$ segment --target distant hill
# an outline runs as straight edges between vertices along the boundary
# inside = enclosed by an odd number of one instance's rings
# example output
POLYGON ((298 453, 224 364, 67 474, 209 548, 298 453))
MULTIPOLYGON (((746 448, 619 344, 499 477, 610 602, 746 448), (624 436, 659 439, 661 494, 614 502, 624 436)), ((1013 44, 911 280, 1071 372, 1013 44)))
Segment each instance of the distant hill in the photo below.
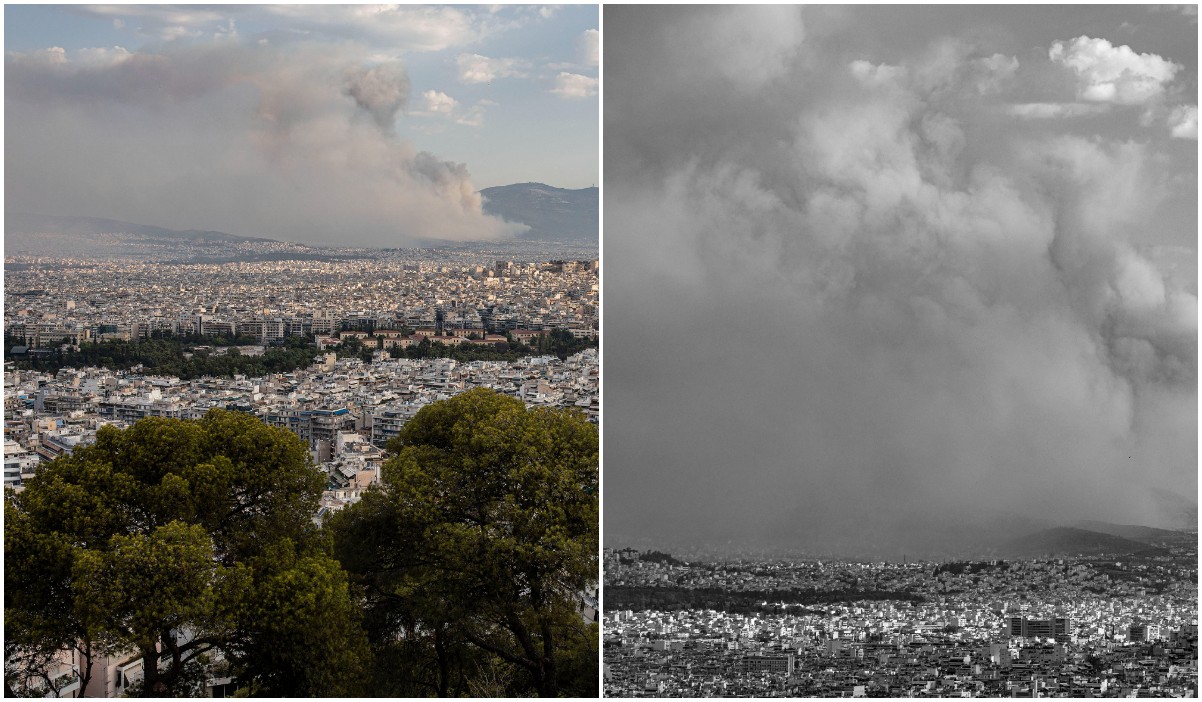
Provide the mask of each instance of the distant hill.
POLYGON ((999 548, 1002 556, 1010 558, 1029 558, 1043 556, 1098 555, 1098 554, 1115 555, 1145 554, 1164 553, 1163 549, 1138 541, 1111 534, 1090 530, 1071 527, 1057 527, 1037 532, 1006 543, 999 548))
POLYGON ((33 235, 52 234, 90 239, 105 235, 128 235, 145 238, 176 240, 185 240, 196 243, 205 243, 255 241, 270 241, 266 239, 236 235, 215 231, 189 230, 176 230, 142 224, 99 218, 42 215, 25 213, 5 213, 5 243, 7 248, 33 235))
POLYGON ((525 224, 531 228, 519 238, 531 240, 589 243, 595 245, 599 242, 599 189, 595 187, 574 190, 558 188, 539 183, 522 183, 488 188, 479 191, 485 197, 484 212, 510 221, 525 224))
POLYGON ((7 256, 20 255, 57 257, 64 256, 109 259, 128 259, 152 261, 189 260, 251 260, 268 256, 278 258, 283 254, 292 252, 252 250, 260 243, 272 244, 274 240, 235 235, 217 231, 177 230, 142 224, 99 218, 44 215, 6 212, 5 217, 4 248, 7 256))
POLYGON ((1198 534, 1137 525, 1128 525, 1086 520, 1076 525, 1082 529, 1111 535, 1149 544, 1167 543, 1172 544, 1198 542, 1198 534))

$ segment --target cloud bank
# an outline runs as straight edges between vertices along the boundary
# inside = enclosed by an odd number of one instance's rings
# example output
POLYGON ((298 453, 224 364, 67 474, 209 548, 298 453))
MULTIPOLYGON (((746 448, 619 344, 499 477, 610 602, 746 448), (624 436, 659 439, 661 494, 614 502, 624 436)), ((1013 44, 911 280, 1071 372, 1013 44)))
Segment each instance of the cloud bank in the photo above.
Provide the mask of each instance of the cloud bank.
MULTIPOLYGON (((410 103, 410 80, 401 61, 373 59, 369 50, 356 42, 246 41, 234 36, 201 44, 168 43, 155 50, 131 52, 119 47, 68 52, 57 48, 6 56, 6 196, 9 209, 93 216, 214 229, 290 240, 398 247, 420 238, 487 240, 514 235, 516 227, 485 215, 466 167, 415 149, 395 128, 410 103)), ((430 109, 445 109, 447 96, 423 99, 430 109)), ((478 121, 482 109, 478 106, 455 117, 478 121)))
POLYGON ((1080 36, 1070 42, 1056 41, 1049 50, 1049 58, 1072 69, 1080 80, 1079 97, 1085 100, 1123 104, 1145 104, 1161 97, 1167 84, 1171 82, 1181 66, 1152 53, 1137 53, 1128 46, 1115 46, 1105 39, 1080 36))
POLYGON ((551 92, 562 97, 572 99, 581 99, 597 95, 599 81, 595 78, 567 72, 560 72, 556 78, 551 92))
MULTIPOLYGON (((918 548, 991 520, 1092 518, 1160 525, 1170 521, 1156 489, 1193 497, 1197 489, 1197 294, 1159 269, 1134 236, 1175 186, 1158 146, 1144 140, 1029 129, 1029 119, 1058 117, 1059 107, 1014 101, 1020 59, 959 40, 939 40, 892 63, 835 50, 840 35, 828 25, 812 30, 784 8, 751 11, 610 7, 606 9, 606 539, 811 548, 918 548), (751 48, 741 40, 752 24, 774 29, 751 48)), ((1171 63, 1104 42, 1059 42, 1051 57, 1081 71, 1083 89, 1060 100, 1145 102, 1162 93, 1175 74, 1171 63)))
POLYGON ((520 77, 525 75, 524 69, 525 65, 522 60, 511 58, 492 58, 476 54, 461 54, 457 60, 460 81, 467 84, 489 83, 498 78, 520 77))

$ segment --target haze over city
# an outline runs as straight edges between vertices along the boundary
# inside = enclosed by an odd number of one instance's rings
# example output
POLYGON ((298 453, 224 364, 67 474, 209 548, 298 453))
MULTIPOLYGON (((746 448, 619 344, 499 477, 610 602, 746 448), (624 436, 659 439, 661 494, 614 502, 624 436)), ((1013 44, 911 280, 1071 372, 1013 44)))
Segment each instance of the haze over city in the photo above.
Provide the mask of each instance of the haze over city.
POLYGON ((608 8, 606 20, 606 245, 607 291, 605 544, 705 545, 717 551, 749 546, 903 554, 1085 519, 1181 528, 1195 527, 1197 483, 1197 20, 1195 7, 776 7, 608 8))
POLYGON ((587 188, 597 182, 597 7, 275 6, 132 6, 6 6, 5 212, 108 218, 175 229, 212 230, 291 241, 350 246, 401 246, 419 239, 496 240, 519 235, 524 226, 484 214, 479 189, 535 180, 562 188, 587 188))

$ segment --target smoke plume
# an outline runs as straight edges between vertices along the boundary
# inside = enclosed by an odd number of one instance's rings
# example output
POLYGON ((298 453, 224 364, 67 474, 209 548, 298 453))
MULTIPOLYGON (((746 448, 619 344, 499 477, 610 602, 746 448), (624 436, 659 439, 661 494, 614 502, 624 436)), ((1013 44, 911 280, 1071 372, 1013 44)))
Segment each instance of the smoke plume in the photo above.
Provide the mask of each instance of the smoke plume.
POLYGON ((396 61, 372 61, 365 48, 353 43, 259 40, 251 43, 236 36, 206 44, 167 44, 152 50, 132 52, 120 48, 69 52, 58 49, 6 56, 6 199, 10 210, 103 217, 183 228, 211 229, 297 241, 400 247, 417 239, 488 240, 514 235, 517 227, 485 215, 466 167, 418 151, 395 127, 409 102, 410 84, 404 65, 396 61))
POLYGON ((939 38, 892 61, 863 58, 870 48, 839 47, 838 25, 782 27, 781 17, 755 56, 699 49, 736 43, 743 30, 717 12, 611 7, 606 10, 606 313, 605 524, 608 538, 719 542, 730 539, 815 548, 929 541, 935 533, 1016 520, 1106 519, 1128 523, 1167 524, 1153 489, 1192 497, 1197 491, 1197 290, 1160 270, 1139 234, 1160 208, 1194 197, 1163 153, 1169 138, 1106 138, 1061 127, 1038 129, 1007 113, 1023 59, 957 37, 939 38), (757 79, 738 82, 744 69, 757 79))

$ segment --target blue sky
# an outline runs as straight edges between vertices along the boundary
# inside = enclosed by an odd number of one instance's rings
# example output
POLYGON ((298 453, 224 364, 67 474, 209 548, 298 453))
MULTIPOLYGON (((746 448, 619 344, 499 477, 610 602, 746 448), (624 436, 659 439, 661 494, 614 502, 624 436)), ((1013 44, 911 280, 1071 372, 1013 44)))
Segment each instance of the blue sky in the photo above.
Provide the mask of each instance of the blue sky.
POLYGON ((250 6, 78 6, 10 5, 5 8, 6 96, 6 210, 111 217, 170 226, 208 228, 305 240, 323 240, 336 228, 353 241, 389 243, 393 234, 447 238, 496 238, 513 231, 481 216, 471 194, 485 187, 532 180, 570 189, 596 185, 598 178, 598 11, 595 5, 539 6, 250 6))

